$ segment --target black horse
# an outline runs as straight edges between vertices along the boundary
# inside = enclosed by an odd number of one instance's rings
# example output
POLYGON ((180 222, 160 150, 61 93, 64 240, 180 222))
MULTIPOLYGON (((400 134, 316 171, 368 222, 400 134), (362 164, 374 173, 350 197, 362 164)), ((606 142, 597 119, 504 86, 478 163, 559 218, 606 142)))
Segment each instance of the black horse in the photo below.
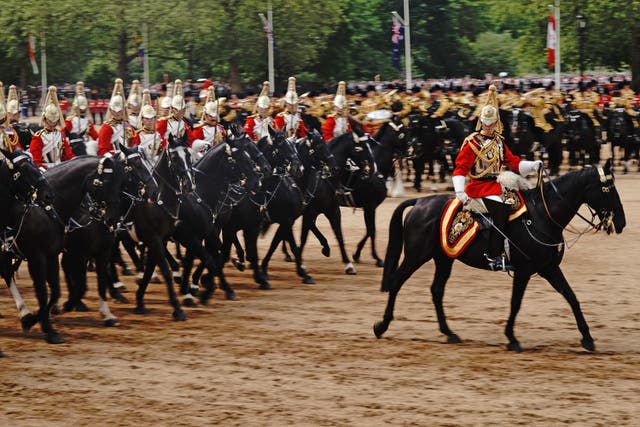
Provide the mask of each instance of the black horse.
POLYGON ((617 147, 623 150, 622 163, 623 163, 624 173, 627 173, 629 162, 633 157, 639 159, 640 139, 640 133, 634 127, 631 117, 625 111, 624 107, 617 107, 607 111, 607 140, 611 143, 612 151, 617 147))
MULTIPOLYGON (((502 113, 505 110, 501 110, 501 118, 505 131, 503 134, 506 144, 514 155, 530 160, 533 160, 536 138, 536 132, 534 119, 522 109, 514 107, 509 111, 505 111, 506 114, 502 113)), ((544 142, 540 140, 539 143, 544 142)))
MULTIPOLYGON (((511 261, 514 267, 513 288, 510 313, 505 332, 509 340, 508 349, 518 351, 523 350, 514 334, 514 325, 528 281, 536 273, 547 280, 570 304, 582 336, 581 344, 585 349, 593 351, 595 346, 577 299, 559 267, 564 251, 563 229, 577 213, 581 205, 586 203, 595 212, 591 220, 581 217, 597 229, 604 227, 609 234, 613 226, 618 234, 625 228, 625 213, 616 189, 609 159, 604 167, 590 167, 569 173, 535 188, 522 193, 528 211, 509 224, 506 232, 511 250, 511 261), (598 226, 592 223, 596 216, 602 221, 598 226)), ((431 288, 432 296, 441 332, 447 336, 449 343, 459 343, 460 339, 447 325, 443 307, 445 285, 450 275, 454 260, 445 254, 439 241, 440 223, 443 210, 452 197, 448 194, 404 201, 396 208, 390 221, 389 240, 385 262, 381 290, 389 293, 388 303, 382 320, 374 325, 374 334, 379 338, 386 332, 393 317, 393 311, 397 295, 403 284, 418 268, 431 259, 435 261, 435 275, 431 288), (407 215, 403 223, 403 211, 410 206, 415 206, 407 215), (404 260, 397 266, 404 247, 404 260)), ((486 268, 487 263, 483 254, 487 252, 489 229, 480 233, 458 257, 465 264, 478 268, 486 268)))
POLYGON ((596 137, 595 128, 590 117, 584 113, 578 110, 573 110, 568 114, 567 123, 565 130, 567 139, 567 148, 569 152, 569 162, 570 166, 585 166, 590 163, 597 163, 600 158, 600 146, 597 141, 596 137))

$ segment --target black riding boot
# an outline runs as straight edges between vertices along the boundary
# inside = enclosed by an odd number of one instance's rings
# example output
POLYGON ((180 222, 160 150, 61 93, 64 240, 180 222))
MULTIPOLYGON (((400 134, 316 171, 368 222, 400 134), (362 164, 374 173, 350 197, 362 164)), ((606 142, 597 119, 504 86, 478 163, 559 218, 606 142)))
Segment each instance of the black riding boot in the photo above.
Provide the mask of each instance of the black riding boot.
POLYGON ((508 271, 514 269, 509 263, 504 252, 504 238, 509 212, 509 205, 485 198, 484 197, 483 201, 493 221, 494 226, 491 230, 489 249, 489 254, 485 254, 489 263, 488 268, 493 271, 508 271))

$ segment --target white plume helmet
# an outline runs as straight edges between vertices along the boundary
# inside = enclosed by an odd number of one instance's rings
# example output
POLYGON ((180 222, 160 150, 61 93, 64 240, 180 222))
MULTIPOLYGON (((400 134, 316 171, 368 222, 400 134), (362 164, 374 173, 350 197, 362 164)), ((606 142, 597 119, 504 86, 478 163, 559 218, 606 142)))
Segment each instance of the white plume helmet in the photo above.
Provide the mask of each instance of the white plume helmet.
POLYGON ((343 80, 338 83, 338 86, 335 97, 333 102, 335 107, 342 109, 346 108, 347 106, 346 91, 346 84, 343 80))
POLYGON ((296 81, 295 77, 289 77, 288 82, 287 91, 285 95, 285 103, 294 105, 298 103, 298 96, 296 90, 296 81))
POLYGON ((84 83, 80 80, 76 85, 75 97, 72 103, 72 107, 73 113, 77 114, 81 110, 86 110, 88 107, 88 102, 84 92, 84 83))
POLYGON ((183 88, 182 80, 178 79, 174 81, 174 88, 173 95, 171 103, 171 107, 177 110, 181 110, 187 107, 184 99, 183 88))
POLYGON ((115 81, 114 87, 105 119, 108 123, 112 118, 112 112, 119 112, 124 110, 124 116, 128 116, 126 109, 124 95, 123 80, 118 77, 115 81))
POLYGON ((153 118, 157 116, 156 110, 152 105, 150 92, 147 88, 143 92, 141 101, 142 105, 141 109, 139 114, 140 118, 153 118))
POLYGON ((7 117, 7 113, 5 101, 4 91, 4 87, 2 82, 0 82, 0 123, 3 123, 7 117))
POLYGON ((56 127, 64 128, 64 118, 58 102, 57 95, 57 88, 54 86, 50 86, 47 93, 44 104, 43 111, 40 123, 44 128, 45 124, 45 119, 46 119, 52 122, 56 122, 56 127))
POLYGON ((497 89, 495 85, 491 85, 489 88, 489 92, 485 104, 481 110, 481 113, 476 126, 476 130, 480 130, 482 125, 489 126, 497 122, 496 131, 501 134, 503 128, 500 120, 498 108, 497 93, 496 95, 497 89))
POLYGON ((127 104, 136 107, 140 106, 142 101, 142 96, 140 82, 139 80, 133 80, 130 91, 129 96, 127 99, 127 104))
POLYGON ((256 107, 263 108, 270 108, 269 87, 270 86, 268 81, 264 81, 262 89, 256 103, 256 107))
POLYGON ((17 89, 15 85, 10 85, 7 98, 6 109, 9 114, 14 114, 18 113, 19 109, 19 99, 17 93, 17 89))
POLYGON ((204 119, 204 116, 207 115, 214 117, 219 117, 219 103, 216 99, 214 86, 210 86, 207 90, 207 95, 205 99, 205 106, 204 104, 202 119, 204 119))

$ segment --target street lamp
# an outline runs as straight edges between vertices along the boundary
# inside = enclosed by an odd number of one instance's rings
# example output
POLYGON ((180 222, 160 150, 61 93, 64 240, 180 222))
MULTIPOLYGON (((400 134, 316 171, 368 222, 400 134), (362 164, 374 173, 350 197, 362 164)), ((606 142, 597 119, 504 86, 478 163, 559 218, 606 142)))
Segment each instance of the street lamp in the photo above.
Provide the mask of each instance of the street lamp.
POLYGON ((584 72, 584 38, 587 25, 587 19, 583 14, 579 12, 575 17, 578 25, 578 31, 579 53, 579 59, 580 75, 583 76, 584 72))

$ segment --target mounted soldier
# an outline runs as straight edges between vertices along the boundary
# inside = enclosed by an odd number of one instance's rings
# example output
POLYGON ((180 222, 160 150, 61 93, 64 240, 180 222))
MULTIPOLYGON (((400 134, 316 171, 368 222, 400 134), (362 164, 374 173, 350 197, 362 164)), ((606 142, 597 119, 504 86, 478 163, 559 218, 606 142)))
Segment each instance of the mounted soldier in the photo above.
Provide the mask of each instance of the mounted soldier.
POLYGON ((142 96, 139 120, 141 127, 132 138, 130 142, 131 147, 139 146, 145 153, 148 159, 155 164, 161 152, 166 147, 167 142, 163 135, 156 129, 157 113, 155 109, 151 104, 151 99, 149 90, 145 89, 142 96))
POLYGON ((35 163, 39 168, 47 169, 64 161, 69 160, 75 157, 63 130, 65 128, 63 115, 58 103, 57 94, 57 90, 55 86, 50 86, 45 100, 41 120, 42 130, 38 131, 32 138, 29 149, 35 163))
POLYGON ((307 136, 307 128, 298 111, 298 96, 296 90, 296 81, 295 77, 289 77, 288 82, 288 88, 284 98, 285 110, 277 114, 274 120, 274 127, 278 130, 284 130, 287 137, 303 138, 307 136))
POLYGON ((190 145, 193 138, 192 138, 190 125, 184 117, 186 110, 186 103, 184 98, 182 81, 178 79, 174 83, 174 89, 169 116, 165 118, 160 118, 157 123, 157 129, 166 140, 170 140, 171 137, 176 140, 181 140, 190 145))
POLYGON ((129 141, 133 135, 133 131, 125 120, 128 115, 125 103, 123 83, 122 79, 116 79, 111 98, 109 102, 104 124, 101 127, 98 138, 98 150, 97 154, 101 156, 107 153, 117 151, 119 143, 127 147, 129 146, 129 141))
POLYGON ((269 111, 271 104, 269 96, 269 82, 265 81, 255 106, 254 114, 248 117, 243 126, 243 130, 255 143, 263 137, 269 135, 269 127, 273 127, 273 120, 269 113, 269 111))
POLYGON ((17 149, 22 151, 23 150, 19 142, 19 138, 17 132, 10 123, 9 115, 5 101, 3 84, 0 81, 0 148, 6 151, 11 152, 17 149))
POLYGON ((495 271, 499 270, 503 271, 512 270, 504 254, 505 229, 510 207, 498 179, 504 165, 524 176, 537 171, 542 165, 541 161, 525 161, 514 155, 504 143, 504 139, 501 134, 502 130, 496 95, 496 87, 491 85, 486 103, 482 108, 475 132, 468 136, 465 140, 456 159, 456 164, 452 180, 456 196, 465 206, 469 201, 469 208, 479 211, 488 211, 493 221, 493 227, 489 247, 489 253, 484 255, 487 259, 489 269, 495 271), (468 174, 470 181, 465 187, 465 179, 468 174))
POLYGON ((202 157, 207 150, 217 145, 223 140, 226 135, 224 128, 218 121, 220 117, 219 107, 225 100, 223 97, 216 101, 216 94, 214 86, 210 86, 207 90, 207 94, 202 112, 202 117, 200 123, 196 125, 192 132, 193 140, 191 144, 191 152, 194 160, 202 157))
POLYGON ((322 133, 325 143, 336 137, 352 131, 352 130, 349 120, 349 114, 347 110, 346 88, 346 84, 344 81, 340 81, 333 102, 333 106, 334 112, 328 116, 322 126, 322 133))
POLYGON ((84 92, 84 83, 80 81, 76 85, 76 94, 72 104, 72 108, 71 115, 65 121, 65 126, 71 147, 76 155, 86 154, 97 155, 97 141, 99 136, 88 114, 88 102, 84 92))
POLYGON ((128 123, 136 131, 141 128, 140 117, 140 113, 142 101, 142 94, 139 80, 133 80, 131 87, 129 96, 127 99, 128 123))

